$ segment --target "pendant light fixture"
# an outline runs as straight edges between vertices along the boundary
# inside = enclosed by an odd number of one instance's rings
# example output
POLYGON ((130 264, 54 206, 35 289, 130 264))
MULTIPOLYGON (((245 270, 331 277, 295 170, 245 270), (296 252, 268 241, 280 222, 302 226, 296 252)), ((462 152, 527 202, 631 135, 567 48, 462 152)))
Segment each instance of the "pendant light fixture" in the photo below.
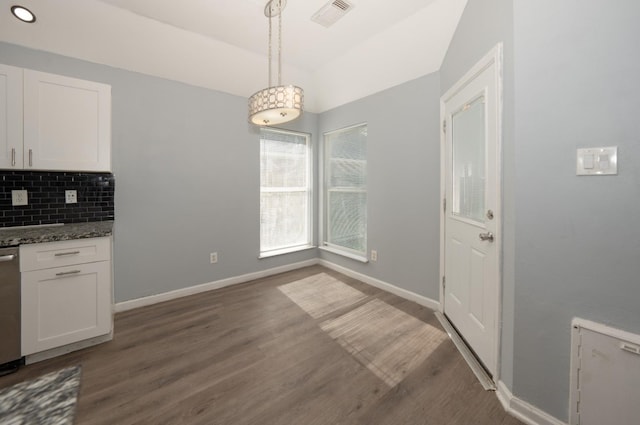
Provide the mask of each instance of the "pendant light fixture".
POLYGON ((269 20, 268 79, 268 87, 253 94, 249 99, 249 119, 252 124, 263 126, 271 126, 291 121, 299 117, 303 111, 304 92, 302 88, 291 85, 282 85, 281 78, 282 56, 282 12, 286 5, 286 0, 269 0, 266 5, 264 11, 265 15, 269 20), (274 16, 278 16, 278 44, 277 85, 272 85, 272 20, 274 16))

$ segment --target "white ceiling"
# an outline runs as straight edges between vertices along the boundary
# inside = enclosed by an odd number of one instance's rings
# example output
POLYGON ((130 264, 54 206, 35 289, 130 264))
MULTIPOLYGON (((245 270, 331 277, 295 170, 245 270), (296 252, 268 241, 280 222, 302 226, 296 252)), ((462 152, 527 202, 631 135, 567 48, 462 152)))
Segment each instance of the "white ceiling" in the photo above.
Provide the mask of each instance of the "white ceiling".
MULTIPOLYGON (((387 29, 433 3, 436 0, 350 0, 356 6, 331 28, 326 28, 310 20, 311 16, 319 9, 326 4, 329 0, 289 0, 282 15, 283 23, 283 52, 288 63, 304 70, 315 71, 321 66, 373 36, 387 29)), ((187 0, 175 1, 141 0, 100 0, 143 16, 216 39, 255 53, 264 54, 267 50, 268 19, 264 14, 265 0, 187 0)))
MULTIPOLYGON (((247 97, 267 84, 267 41, 268 21, 263 10, 267 0, 55 0, 0 0, 0 40, 130 70, 171 79, 247 97), (38 16, 35 24, 27 25, 11 17, 9 11, 11 4, 23 4, 38 16)), ((320 112, 438 70, 467 0, 349 0, 355 7, 329 29, 309 20, 329 0, 288 0, 283 16, 283 83, 301 85, 305 90, 307 110, 320 112)))

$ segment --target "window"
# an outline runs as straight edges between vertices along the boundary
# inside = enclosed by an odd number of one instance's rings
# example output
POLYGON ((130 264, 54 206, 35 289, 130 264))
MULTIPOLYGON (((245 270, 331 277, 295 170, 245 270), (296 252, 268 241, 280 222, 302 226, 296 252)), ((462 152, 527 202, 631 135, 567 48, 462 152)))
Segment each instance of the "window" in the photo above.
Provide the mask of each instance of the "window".
POLYGON ((340 253, 355 255, 359 259, 367 253, 367 194, 366 151, 367 125, 363 124, 327 133, 324 138, 324 183, 323 204, 324 214, 323 219, 324 247, 336 250, 340 253))
POLYGON ((311 247, 311 157, 310 140, 309 135, 270 129, 261 129, 260 154, 261 197, 260 202, 260 256, 264 257, 311 247))

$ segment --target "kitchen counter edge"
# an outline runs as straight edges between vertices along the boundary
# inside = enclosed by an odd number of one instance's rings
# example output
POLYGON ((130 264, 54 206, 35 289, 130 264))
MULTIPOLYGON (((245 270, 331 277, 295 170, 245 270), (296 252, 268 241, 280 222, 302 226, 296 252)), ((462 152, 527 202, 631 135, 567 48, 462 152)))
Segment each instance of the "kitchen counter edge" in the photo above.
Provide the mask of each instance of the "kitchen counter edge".
POLYGON ((103 221, 99 222, 78 223, 66 224, 60 226, 49 226, 22 228, 17 227, 15 228, 10 227, 0 228, 0 248, 20 245, 61 241, 100 237, 111 236, 113 232, 113 227, 114 221, 103 221))

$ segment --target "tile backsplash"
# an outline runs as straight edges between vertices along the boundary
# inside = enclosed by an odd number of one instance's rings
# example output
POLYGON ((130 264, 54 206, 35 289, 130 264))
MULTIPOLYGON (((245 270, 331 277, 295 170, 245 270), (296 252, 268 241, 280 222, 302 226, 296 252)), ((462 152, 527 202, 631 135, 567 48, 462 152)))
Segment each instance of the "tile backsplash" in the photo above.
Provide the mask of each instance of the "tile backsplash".
POLYGON ((115 179, 113 174, 107 173, 18 171, 0 170, 0 227, 4 227, 49 224, 62 223, 79 223, 84 222, 114 220, 114 201, 115 179), (28 206, 12 206, 12 190, 28 190, 28 206), (77 190, 77 204, 65 204, 65 190, 77 190))

